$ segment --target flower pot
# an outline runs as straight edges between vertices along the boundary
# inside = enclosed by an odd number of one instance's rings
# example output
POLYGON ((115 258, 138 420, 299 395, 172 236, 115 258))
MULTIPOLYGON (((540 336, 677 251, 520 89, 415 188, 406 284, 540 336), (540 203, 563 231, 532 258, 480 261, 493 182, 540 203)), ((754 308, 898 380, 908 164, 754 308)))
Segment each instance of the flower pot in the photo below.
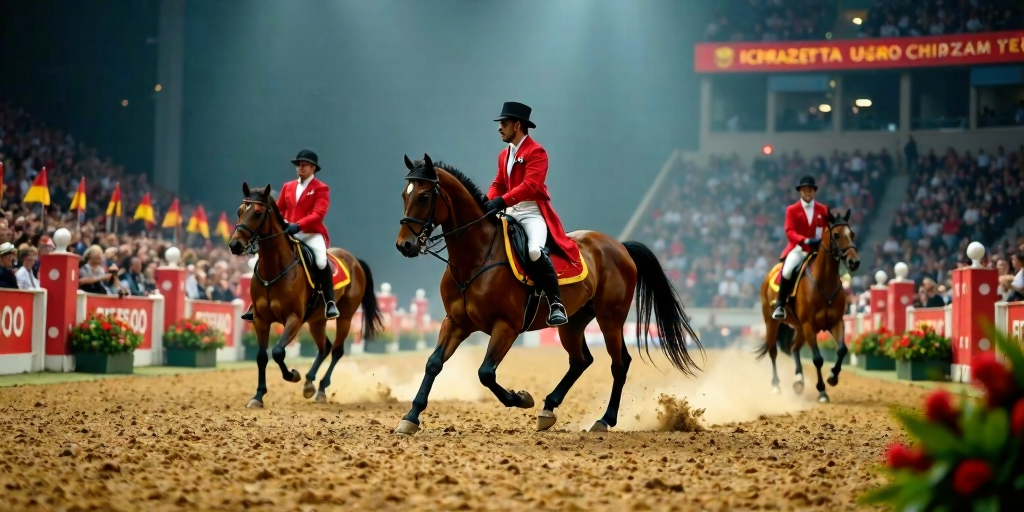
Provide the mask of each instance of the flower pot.
POLYGON ((166 348, 166 366, 179 367, 206 368, 211 368, 216 367, 217 350, 203 350, 170 348, 166 348))
POLYGON ((249 361, 256 361, 259 350, 258 346, 250 345, 244 345, 244 360, 249 361))
POLYGON ((75 371, 82 373, 113 374, 132 374, 134 367, 134 353, 130 352, 117 354, 108 354, 101 352, 77 352, 75 355, 75 371))
POLYGON ((314 358, 318 355, 319 351, 318 346, 314 343, 300 343, 300 357, 309 358, 314 358))
POLYGON ((364 352, 367 353, 378 354, 382 354, 386 353, 388 343, 382 341, 376 340, 365 343, 364 352))
POLYGON ((892 371, 896 369, 896 361, 888 356, 870 354, 872 355, 861 354, 857 354, 857 367, 869 371, 892 371))
POLYGON ((897 378, 901 380, 918 381, 946 381, 951 370, 950 362, 946 360, 924 359, 916 360, 896 360, 896 366, 897 378))
POLYGON ((417 340, 407 338, 403 338, 398 341, 398 351, 413 351, 417 350, 417 340))
MULTIPOLYGON (((826 348, 818 348, 823 358, 826 363, 834 363, 838 360, 838 355, 836 349, 826 348)), ((848 365, 850 357, 848 352, 844 358, 843 363, 848 365)))

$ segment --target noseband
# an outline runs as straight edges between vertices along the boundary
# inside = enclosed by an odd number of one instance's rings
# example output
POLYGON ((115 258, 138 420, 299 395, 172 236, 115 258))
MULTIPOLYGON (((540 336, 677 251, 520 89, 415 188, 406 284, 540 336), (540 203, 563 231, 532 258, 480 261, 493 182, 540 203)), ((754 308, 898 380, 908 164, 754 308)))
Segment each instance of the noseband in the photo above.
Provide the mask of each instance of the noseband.
POLYGON ((420 219, 409 216, 403 216, 399 224, 408 226, 410 230, 417 238, 421 244, 420 253, 423 254, 427 252, 429 245, 439 239, 444 237, 444 235, 431 238, 431 234, 437 226, 433 220, 435 215, 437 201, 437 197, 442 197, 451 212, 451 205, 447 197, 441 192, 440 187, 439 180, 414 175, 412 172, 405 179, 412 181, 421 181, 433 184, 431 192, 430 201, 427 217, 426 219, 420 219), (419 226, 418 234, 409 224, 414 224, 419 226))
MULTIPOLYGON (((269 215, 266 214, 270 208, 267 202, 250 199, 245 199, 242 204, 245 206, 251 205, 256 212, 265 213, 255 229, 250 228, 243 223, 236 224, 235 229, 236 232, 240 230, 248 234, 249 240, 246 245, 245 249, 245 253, 251 255, 256 255, 259 251, 259 242, 271 239, 285 234, 283 228, 281 231, 265 236, 260 236, 259 232, 263 231, 264 226, 269 215)), ((259 261, 253 269, 253 275, 262 282, 264 286, 268 288, 287 274, 293 268, 297 266, 300 261, 298 256, 293 253, 295 260, 278 275, 274 278, 268 281, 259 276, 258 269, 259 261)))
POLYGON ((852 243, 848 246, 844 248, 837 247, 836 241, 836 229, 845 226, 850 226, 846 221, 841 221, 829 226, 829 246, 826 251, 830 256, 838 261, 846 263, 848 256, 848 251, 857 249, 856 244, 852 243))

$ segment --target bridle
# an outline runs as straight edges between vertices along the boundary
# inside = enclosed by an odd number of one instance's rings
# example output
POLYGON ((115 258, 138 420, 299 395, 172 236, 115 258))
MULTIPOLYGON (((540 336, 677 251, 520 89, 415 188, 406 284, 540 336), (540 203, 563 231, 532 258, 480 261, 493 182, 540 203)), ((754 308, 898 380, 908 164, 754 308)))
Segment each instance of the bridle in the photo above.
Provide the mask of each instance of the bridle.
MULTIPOLYGON (((446 249, 447 244, 435 251, 434 247, 442 240, 447 241, 448 237, 456 238, 464 234, 468 228, 492 215, 495 211, 487 212, 482 216, 464 225, 447 232, 443 232, 439 235, 431 236, 433 230, 437 228, 439 224, 434 221, 438 196, 444 201, 450 215, 453 209, 449 196, 441 189, 439 179, 423 176, 418 168, 409 172, 405 179, 411 181, 420 181, 432 184, 427 219, 421 219, 407 215, 402 217, 399 224, 407 226, 420 243, 420 254, 429 254, 442 261, 449 267, 450 272, 452 268, 459 270, 449 260, 440 255, 439 251, 446 249), (418 234, 413 228, 412 224, 419 226, 418 234)), ((495 243, 498 237, 496 233, 481 267, 477 269, 469 279, 463 282, 455 281, 462 293, 465 300, 465 291, 473 281, 489 269, 501 266, 503 262, 487 264, 490 260, 494 250, 495 243)))
MULTIPOLYGON (((264 213, 261 219, 254 230, 243 223, 236 224, 233 234, 240 230, 246 233, 249 238, 245 248, 245 254, 253 255, 257 255, 260 247, 259 243, 285 234, 283 229, 279 232, 264 236, 260 235, 264 228, 269 217, 270 209, 268 202, 264 201, 249 199, 243 199, 242 206, 248 207, 250 206, 258 213, 264 213)), ((279 280, 300 263, 299 257, 292 251, 294 261, 288 266, 278 275, 269 281, 262 278, 258 273, 259 260, 253 268, 253 275, 267 288, 279 280)))
POLYGON ((856 244, 851 241, 850 245, 844 248, 837 247, 836 241, 836 229, 845 226, 849 228, 848 222, 842 219, 838 219, 835 223, 829 225, 829 246, 825 251, 833 258, 842 263, 847 263, 849 250, 856 250, 857 248, 856 244))

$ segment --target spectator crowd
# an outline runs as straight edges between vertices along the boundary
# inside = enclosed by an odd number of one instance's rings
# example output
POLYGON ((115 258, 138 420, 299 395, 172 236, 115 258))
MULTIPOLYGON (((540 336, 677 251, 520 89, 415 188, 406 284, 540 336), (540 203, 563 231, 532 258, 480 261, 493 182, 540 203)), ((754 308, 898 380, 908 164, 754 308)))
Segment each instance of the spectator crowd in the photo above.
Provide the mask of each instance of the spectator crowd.
POLYGON ((875 0, 866 18, 860 27, 859 36, 863 38, 884 37, 913 37, 1016 30, 1024 26, 1024 4, 1016 0, 875 0))
MULTIPOLYGON (((175 194, 149 184, 145 174, 129 174, 124 168, 98 156, 98 152, 61 131, 48 128, 21 109, 0 101, 0 160, 3 164, 3 190, 0 196, 0 287, 30 289, 39 287, 39 255, 54 251, 55 247, 49 234, 62 227, 72 232, 72 242, 67 250, 82 255, 78 287, 87 292, 117 295, 148 295, 156 290, 154 275, 157 266, 164 263, 163 254, 172 243, 149 235, 142 222, 120 218, 121 229, 108 229, 106 206, 116 184, 120 184, 123 205, 137 205, 144 194, 149 193, 155 210, 168 207, 175 194), (39 204, 26 204, 22 201, 43 166, 46 170, 51 203, 43 213, 39 204), (68 209, 82 177, 86 183, 87 208, 81 217, 68 209)), ((182 261, 187 267, 186 293, 190 298, 229 301, 236 297, 239 277, 248 271, 246 258, 232 256, 226 249, 199 241, 182 248, 182 261)))
POLYGON ((861 239, 876 201, 895 165, 890 154, 883 150, 876 153, 853 152, 805 157, 799 153, 758 159, 745 166, 737 156, 712 158, 705 166, 687 162, 682 170, 673 174, 653 208, 649 222, 642 228, 642 235, 659 257, 687 306, 750 308, 759 302, 760 285, 769 269, 778 261, 785 243, 784 208, 799 198, 794 186, 804 174, 814 176, 819 187, 817 200, 839 213, 851 209, 851 226, 861 239))

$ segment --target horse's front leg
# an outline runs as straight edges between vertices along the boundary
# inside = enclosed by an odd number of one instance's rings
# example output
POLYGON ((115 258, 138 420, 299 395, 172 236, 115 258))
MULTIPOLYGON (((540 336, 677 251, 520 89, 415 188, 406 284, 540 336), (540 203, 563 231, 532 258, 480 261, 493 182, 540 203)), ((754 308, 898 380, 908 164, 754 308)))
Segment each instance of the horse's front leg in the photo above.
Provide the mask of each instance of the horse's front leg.
POLYGON ((445 362, 451 357, 457 348, 472 332, 463 329, 454 323, 450 317, 445 317, 441 325, 436 348, 428 358, 423 379, 420 387, 412 402, 410 411, 404 416, 395 430, 395 434, 411 435, 416 433, 420 428, 419 416, 427 406, 429 394, 434 381, 441 371, 445 362))
POLYGON ((832 386, 836 386, 839 382, 839 375, 841 371, 843 360, 848 353, 848 349, 845 342, 845 321, 841 318, 830 330, 830 332, 837 344, 837 361, 835 365, 832 369, 830 375, 827 380, 827 383, 832 386))
POLYGON ((811 348, 812 354, 812 360, 816 369, 817 379, 816 389, 819 391, 819 403, 829 403, 829 398, 825 390, 825 384, 822 375, 822 369, 824 362, 823 356, 821 354, 817 343, 815 330, 810 321, 806 322, 803 327, 804 336, 811 348))
POLYGON ((302 325, 301 319, 297 316, 291 314, 288 318, 284 326, 284 331, 279 340, 272 351, 273 358, 280 368, 282 372, 282 376, 285 381, 297 383, 301 381, 301 374, 295 369, 289 369, 285 363, 286 346, 295 338, 302 325))
POLYGON ((267 391, 266 378, 266 368, 269 360, 267 350, 269 339, 269 332, 270 324, 265 321, 263 315, 254 315, 253 326, 257 338, 258 346, 257 358, 256 359, 258 370, 258 383, 254 397, 247 404, 247 408, 264 408, 263 399, 267 391))
POLYGON ((526 391, 515 392, 504 388, 496 382, 496 371, 498 366, 512 346, 517 336, 517 332, 508 323, 498 322, 493 326, 485 357, 478 371, 480 382, 486 387, 491 390, 501 403, 507 407, 517 407, 526 409, 533 408, 535 402, 531 395, 526 391))

